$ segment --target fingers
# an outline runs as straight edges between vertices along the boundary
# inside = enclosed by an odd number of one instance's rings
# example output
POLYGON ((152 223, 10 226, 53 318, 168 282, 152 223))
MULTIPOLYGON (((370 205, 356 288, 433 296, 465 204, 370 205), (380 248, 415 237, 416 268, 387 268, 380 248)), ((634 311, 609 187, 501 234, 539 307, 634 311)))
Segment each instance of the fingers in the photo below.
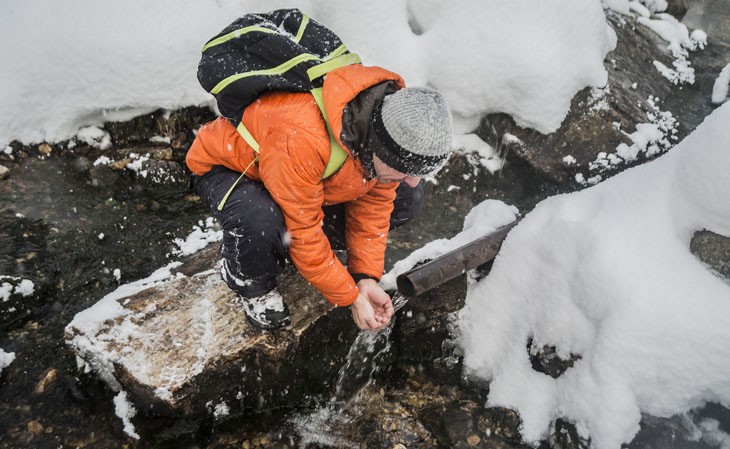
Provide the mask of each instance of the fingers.
POLYGON ((378 319, 374 317, 367 319, 356 319, 353 317, 355 322, 359 329, 364 330, 375 330, 380 328, 384 326, 378 319))
POLYGON ((371 301, 374 305, 380 306, 384 306, 388 304, 392 304, 391 298, 381 287, 376 284, 374 288, 370 289, 368 296, 371 301))
POLYGON ((377 330, 386 326, 390 321, 394 313, 394 309, 389 295, 376 285, 376 288, 367 290, 361 294, 351 306, 354 321, 360 330, 377 330))
POLYGON ((375 315, 376 311, 369 300, 363 296, 358 296, 355 302, 352 303, 351 308, 354 322, 360 329, 365 330, 380 328, 380 322, 375 315))

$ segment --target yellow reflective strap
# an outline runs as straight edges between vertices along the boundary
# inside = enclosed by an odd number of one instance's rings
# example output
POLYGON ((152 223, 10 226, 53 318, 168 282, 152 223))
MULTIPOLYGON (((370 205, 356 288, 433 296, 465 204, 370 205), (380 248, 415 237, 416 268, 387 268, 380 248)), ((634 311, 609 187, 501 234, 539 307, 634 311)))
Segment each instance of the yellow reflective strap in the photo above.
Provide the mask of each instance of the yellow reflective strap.
POLYGON ((253 159, 237 179, 229 189, 224 196, 218 205, 217 208, 218 211, 222 211, 227 200, 237 185, 244 176, 245 174, 252 165, 259 160, 258 156, 253 159))
POLYGON ((360 63, 361 61, 360 57, 354 53, 349 53, 337 57, 328 61, 315 66, 307 70, 310 81, 314 80, 330 72, 331 71, 344 66, 360 63))
POLYGON ((252 147, 254 151, 258 154, 260 153, 260 146, 252 135, 242 122, 240 122, 236 129, 243 139, 252 147))
POLYGON ((276 67, 269 69, 246 72, 232 75, 220 81, 210 92, 215 95, 219 93, 229 85, 234 82, 240 79, 253 76, 259 76, 280 75, 291 69, 302 62, 313 60, 320 60, 317 56, 310 54, 303 53, 283 63, 276 67))
POLYGON ((345 45, 343 44, 342 44, 330 54, 323 58, 324 61, 327 61, 331 59, 335 58, 347 52, 348 51, 345 45))
POLYGON ((252 148, 258 155, 251 161, 237 180, 236 180, 220 202, 217 207, 217 211, 222 211, 227 200, 230 195, 238 183, 253 164, 259 160, 260 148, 257 142, 242 122, 240 122, 236 129, 241 136, 252 148))
POLYGON ((348 152, 342 148, 334 136, 328 120, 323 101, 322 88, 317 88, 310 91, 314 98, 320 110, 325 122, 326 128, 328 132, 330 140, 330 158, 325 168, 322 179, 325 179, 335 173, 344 163, 348 156, 348 152))
POLYGON ((306 28, 309 22, 309 17, 305 14, 303 14, 302 20, 296 36, 295 37, 294 41, 298 43, 299 43, 302 38, 306 28))
POLYGON ((279 32, 263 27, 254 25, 235 30, 231 32, 212 40, 205 45, 201 51, 204 52, 208 49, 214 46, 219 45, 247 33, 252 32, 262 32, 272 34, 276 34, 279 32))
POLYGON ((335 139, 331 132, 329 133, 330 140, 330 158, 325 168, 322 178, 323 180, 334 174, 344 163, 348 156, 348 154, 339 144, 335 139))

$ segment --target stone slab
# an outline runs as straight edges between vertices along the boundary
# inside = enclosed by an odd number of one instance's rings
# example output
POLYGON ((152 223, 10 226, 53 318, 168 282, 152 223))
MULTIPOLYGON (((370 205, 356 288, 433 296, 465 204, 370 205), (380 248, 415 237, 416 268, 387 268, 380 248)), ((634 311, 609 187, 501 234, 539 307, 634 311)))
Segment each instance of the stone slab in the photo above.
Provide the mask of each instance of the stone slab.
POLYGON ((147 279, 123 286, 74 318, 66 329, 66 340, 84 365, 98 373, 113 389, 126 391, 136 408, 164 415, 190 415, 213 414, 217 417, 248 410, 259 410, 294 405, 307 396, 325 393, 335 381, 338 369, 357 333, 347 309, 334 309, 292 269, 287 270, 280 283, 281 292, 292 310, 292 325, 274 332, 262 332, 249 324, 235 296, 221 280, 217 268, 218 252, 213 247, 186 264, 169 266, 156 272, 147 279))

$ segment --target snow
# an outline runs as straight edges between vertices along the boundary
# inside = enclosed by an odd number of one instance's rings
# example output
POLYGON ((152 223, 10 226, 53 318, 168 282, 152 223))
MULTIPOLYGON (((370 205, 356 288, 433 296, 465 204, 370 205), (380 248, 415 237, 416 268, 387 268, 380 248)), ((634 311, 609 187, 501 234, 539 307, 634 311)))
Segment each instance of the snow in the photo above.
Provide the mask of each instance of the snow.
POLYGON ((113 401, 115 406, 115 414, 122 419, 124 426, 123 430, 126 434, 135 439, 139 439, 140 438, 131 420, 136 414, 136 408, 129 402, 126 391, 121 391, 114 397, 113 401))
POLYGON ((156 135, 157 136, 152 136, 149 140, 150 142, 157 143, 162 143, 169 144, 171 141, 170 137, 166 136, 162 136, 156 135))
POLYGON ((730 237, 730 152, 725 151, 730 143, 730 103, 718 108, 699 128, 667 154, 650 163, 630 169, 594 187, 544 200, 510 232, 489 276, 469 288, 465 307, 459 314, 459 331, 465 354, 464 363, 469 375, 491 381, 488 405, 517 408, 523 421, 523 437, 534 443, 547 436, 552 420, 562 417, 572 420, 595 449, 617 449, 636 435, 642 413, 666 418, 714 401, 730 407, 730 348, 725 343, 730 337, 730 283, 710 271, 689 252, 689 241, 695 231, 705 229, 730 237), (557 380, 532 370, 525 346, 530 336, 537 346, 556 345, 559 355, 579 354, 583 358, 557 380))
POLYGON ((109 165, 114 161, 112 160, 106 156, 101 156, 96 160, 94 161, 93 166, 105 165, 109 165))
POLYGON ((129 156, 131 160, 125 167, 133 171, 144 178, 147 178, 149 171, 145 168, 147 167, 146 163, 150 160, 150 154, 142 155, 142 156, 136 153, 130 153, 129 156))
POLYGON ((177 256, 186 256, 194 253, 207 246, 208 244, 222 240, 224 231, 220 230, 213 217, 209 217, 204 221, 200 221, 197 226, 193 226, 193 231, 184 239, 175 238, 173 242, 180 248, 172 253, 177 256))
POLYGON ((728 96, 728 90, 730 83, 730 63, 723 68, 715 81, 713 88, 711 100, 714 104, 720 104, 725 102, 728 96))
POLYGON ((456 152, 467 155, 470 162, 474 165, 478 164, 487 169, 490 173, 494 173, 502 168, 504 161, 493 147, 488 144, 475 134, 470 133, 468 134, 455 135, 453 144, 456 152))
MULTIPOLYGON (((431 13, 438 16, 421 37, 427 65, 427 82, 445 94, 453 111, 460 116, 471 117, 493 112, 505 112, 513 116, 519 126, 533 128, 544 133, 556 131, 570 108, 570 99, 585 86, 603 87, 608 79, 603 63, 606 53, 616 47, 616 35, 608 25, 599 1, 567 1, 537 2, 524 0, 499 2, 495 1, 477 3, 467 0, 440 3, 431 13)), ((411 9, 432 8, 428 3, 411 2, 411 9)))
POLYGON ((673 69, 668 67, 660 61, 653 61, 654 67, 666 78, 674 84, 694 84, 695 79, 694 70, 691 66, 688 58, 690 50, 703 49, 707 43, 707 35, 701 30, 695 30, 690 34, 688 28, 671 15, 662 13, 656 15, 655 20, 644 16, 638 18, 637 22, 652 30, 668 43, 668 49, 674 58, 672 62, 673 69))
MULTIPOLYGON (((605 152, 600 152, 594 161, 589 163, 589 170, 593 172, 602 173, 616 168, 625 163, 631 163, 639 159, 642 155, 647 158, 652 158, 668 150, 675 144, 678 124, 676 119, 670 112, 661 110, 658 105, 659 100, 651 95, 647 100, 647 104, 651 110, 647 112, 647 118, 650 122, 637 124, 634 133, 623 133, 627 138, 631 140, 631 144, 622 143, 618 145, 614 154, 609 154, 605 152)), ((602 180, 602 176, 596 175, 586 180, 580 172, 576 177, 576 181, 583 185, 594 185, 602 180)))
POLYGON ((103 150, 109 148, 111 145, 111 139, 109 133, 95 126, 88 126, 79 130, 76 136, 77 139, 87 144, 103 150))
POLYGON ((629 14, 631 10, 644 15, 649 15, 653 12, 665 11, 668 5, 666 0, 642 0, 638 1, 624 0, 602 0, 603 5, 607 8, 611 9, 622 14, 629 14))
POLYGON ((157 270, 146 278, 123 285, 105 296, 90 308, 78 313, 67 327, 74 327, 80 330, 85 334, 90 335, 95 335, 101 327, 105 321, 114 319, 124 314, 128 313, 116 300, 129 296, 146 289, 163 283, 173 277, 172 270, 182 264, 179 262, 175 261, 157 270))
POLYGON ((22 296, 23 297, 28 297, 34 293, 35 285, 31 280, 12 276, 0 275, 0 302, 7 302, 13 294, 22 296))
POLYGON ((9 366, 15 359, 15 353, 11 352, 6 352, 2 349, 0 349, 0 373, 1 375, 3 369, 9 366))
POLYGON ((230 414, 230 408, 225 401, 221 401, 221 402, 215 405, 213 409, 213 415, 215 419, 220 419, 230 414))
POLYGON ((720 449, 730 449, 730 435, 719 428, 719 421, 712 419, 705 419, 699 425, 701 437, 700 436, 701 441, 713 447, 720 449))
MULTIPOLYGON (((61 3, 30 0, 9 5, 0 16, 0 36, 6 42, 16 42, 15 36, 24 36, 19 45, 4 45, 0 50, 0 79, 0 149, 15 139, 27 144, 43 141, 54 142, 74 137, 102 148, 108 145, 108 138, 99 127, 106 121, 125 120, 161 108, 169 110, 191 105, 213 105, 213 99, 197 84, 196 72, 202 44, 243 13, 293 6, 281 0, 158 1, 153 4, 140 0, 113 3, 76 0, 61 3), (83 16, 83 26, 76 25, 83 16)), ((353 51, 359 52, 367 64, 384 66, 404 75, 410 85, 430 85, 444 92, 452 108, 472 129, 485 112, 505 112, 513 115, 519 124, 545 132, 554 131, 566 116, 572 96, 586 86, 603 86, 608 78, 602 60, 615 45, 615 35, 607 24, 599 0, 557 0, 549 3, 530 0, 475 2, 467 0, 448 2, 426 2, 379 0, 363 4, 320 0, 297 1, 297 6, 319 21, 335 29, 353 51), (409 26, 409 10, 424 33, 417 36, 409 26)))
POLYGON ((639 16, 643 17, 647 17, 647 18, 651 16, 651 12, 647 7, 642 4, 638 2, 633 1, 629 3, 629 7, 631 11, 636 12, 639 16))

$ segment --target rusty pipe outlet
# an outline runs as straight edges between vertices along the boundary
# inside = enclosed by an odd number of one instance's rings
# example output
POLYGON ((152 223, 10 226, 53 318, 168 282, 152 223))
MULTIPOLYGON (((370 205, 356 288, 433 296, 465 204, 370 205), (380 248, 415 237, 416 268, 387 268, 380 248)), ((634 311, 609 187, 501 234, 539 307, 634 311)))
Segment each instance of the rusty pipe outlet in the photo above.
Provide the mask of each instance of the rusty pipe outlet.
POLYGON ((517 224, 517 220, 489 234, 442 255, 437 258, 398 276, 396 281, 399 292, 408 297, 417 296, 453 279, 470 270, 486 263, 494 259, 508 233, 517 224))

